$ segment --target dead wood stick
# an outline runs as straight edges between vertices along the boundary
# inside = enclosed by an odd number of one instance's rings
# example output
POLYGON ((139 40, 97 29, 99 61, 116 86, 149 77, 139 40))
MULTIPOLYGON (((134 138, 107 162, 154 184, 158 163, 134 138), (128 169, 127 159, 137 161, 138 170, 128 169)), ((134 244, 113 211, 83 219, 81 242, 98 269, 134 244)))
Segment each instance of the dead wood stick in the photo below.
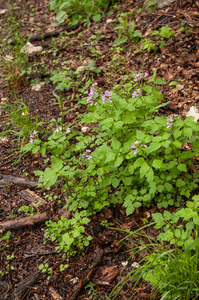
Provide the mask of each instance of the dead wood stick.
POLYGON ((34 286, 39 280, 43 273, 42 274, 41 270, 37 270, 37 271, 30 275, 21 282, 20 283, 18 287, 16 288, 15 293, 16 294, 17 294, 21 291, 25 289, 29 286, 34 286))
POLYGON ((102 256, 101 254, 95 258, 88 272, 84 278, 85 279, 82 279, 79 283, 77 288, 72 294, 68 296, 66 300, 75 300, 83 287, 90 281, 93 274, 96 269, 96 266, 100 263, 102 256))
POLYGON ((4 174, 0 174, 0 184, 10 184, 10 183, 18 185, 30 187, 34 188, 38 186, 39 183, 35 181, 33 181, 27 180, 23 178, 17 177, 10 175, 4 174))
POLYGON ((18 220, 14 220, 3 223, 0 223, 0 227, 4 230, 2 231, 10 230, 14 230, 27 227, 28 226, 33 226, 44 223, 48 220, 49 220, 50 216, 45 211, 44 213, 33 215, 35 216, 26 217, 18 220))

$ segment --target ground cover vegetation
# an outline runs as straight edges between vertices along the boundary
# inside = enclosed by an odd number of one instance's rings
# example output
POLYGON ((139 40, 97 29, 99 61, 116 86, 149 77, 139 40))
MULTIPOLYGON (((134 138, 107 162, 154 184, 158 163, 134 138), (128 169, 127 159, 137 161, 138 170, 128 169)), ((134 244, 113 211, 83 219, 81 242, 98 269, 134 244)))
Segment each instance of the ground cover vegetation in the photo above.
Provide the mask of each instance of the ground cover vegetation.
MULTIPOLYGON (((198 63, 195 56, 198 50, 192 25, 198 26, 197 5, 192 3, 187 9, 187 3, 167 7, 168 12, 158 9, 156 1, 149 3, 102 1, 50 0, 45 2, 45 10, 32 1, 25 6, 22 0, 7 5, 5 11, 1 10, 2 17, 1 70, 1 126, 0 141, 2 146, 1 157, 1 199, 2 211, 0 240, 2 299, 21 297, 25 299, 37 299, 42 296, 46 299, 76 299, 144 299, 198 299, 199 290, 198 271, 198 258, 199 244, 198 229, 199 219, 198 212, 199 200, 198 189, 199 175, 198 171, 199 127, 194 116, 186 116, 189 105, 196 105, 197 93, 197 71, 198 63), (23 18, 28 15, 29 24, 41 35, 37 21, 40 17, 41 11, 55 29, 60 31, 56 38, 45 41, 43 34, 40 43, 42 50, 29 54, 22 50, 27 41, 23 36, 23 30, 27 36, 23 18), (27 287, 17 271, 23 269, 25 260, 34 265, 33 283, 26 278, 27 287), (174 63, 176 59, 175 47, 179 41, 184 43, 178 55, 179 65, 170 72, 166 63, 174 63), (65 21, 70 26, 82 22, 81 27, 69 32, 60 30, 65 21), (18 176, 24 186, 37 187, 34 192, 15 185, 13 174, 18 176), (27 230, 14 231, 11 224, 17 219, 22 228, 29 226, 27 230), (196 20, 187 22, 183 17, 185 8, 187 14, 195 16, 196 20), (83 260, 84 281, 76 265, 83 260), (23 237, 30 233, 32 240, 39 236, 39 241, 29 242, 23 237), (95 270, 102 263, 101 272, 92 278, 95 270), (159 17, 169 17, 169 22, 158 22, 159 17), (117 260, 117 265, 106 262, 105 255, 109 255, 109 262, 117 260), (28 287, 37 284, 36 291, 28 287), (153 16, 151 27, 146 25, 153 16), (43 286, 39 286, 39 279, 43 280, 43 286), (16 200, 10 199, 11 194, 16 200), (38 247, 41 252, 35 252, 38 247)), ((26 269, 22 275, 28 276, 26 269)))

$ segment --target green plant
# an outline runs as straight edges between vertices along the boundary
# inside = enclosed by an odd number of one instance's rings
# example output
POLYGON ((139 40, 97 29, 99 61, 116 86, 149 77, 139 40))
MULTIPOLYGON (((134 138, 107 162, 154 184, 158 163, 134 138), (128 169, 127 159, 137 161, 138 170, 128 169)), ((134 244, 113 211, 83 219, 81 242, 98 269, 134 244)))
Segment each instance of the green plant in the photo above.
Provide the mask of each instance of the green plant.
POLYGON ((10 260, 12 260, 14 257, 14 253, 11 255, 7 255, 7 259, 10 260))
POLYGON ((49 1, 50 5, 50 9, 52 10, 56 10, 57 11, 57 15, 56 15, 58 23, 58 24, 64 22, 65 18, 68 17, 71 19, 71 23, 72 25, 82 21, 83 20, 85 20, 87 26, 90 26, 91 22, 90 19, 91 15, 92 17, 95 21, 99 21, 101 18, 102 9, 108 4, 108 0, 103 1, 103 0, 92 1, 90 0, 83 0, 79 1, 75 0, 51 0, 49 1))
POLYGON ((5 113, 4 117, 6 116, 7 118, 6 123, 3 130, 2 135, 7 135, 5 134, 12 133, 12 135, 14 135, 18 136, 18 144, 22 144, 25 141, 29 140, 30 136, 33 131, 33 129, 38 129, 40 125, 38 121, 38 115, 34 119, 30 113, 29 108, 22 99, 17 99, 17 97, 15 97, 15 103, 12 103, 7 100, 1 104, 1 110, 5 113))
POLYGON ((88 293, 89 299, 96 300, 102 300, 107 298, 103 298, 105 297, 99 295, 99 293, 97 289, 95 289, 95 284, 91 282, 89 282, 85 287, 85 289, 89 289, 88 293))
POLYGON ((139 50, 139 48, 135 50, 135 53, 139 53, 141 51, 147 50, 147 52, 149 52, 154 51, 156 54, 157 48, 155 44, 154 46, 154 42, 149 38, 147 39, 141 39, 140 46, 141 44, 141 48, 139 50))
MULTIPOLYGON (((22 206, 17 210, 19 211, 23 211, 27 213, 27 216, 33 216, 35 214, 34 211, 34 206, 32 204, 29 206, 22 206)), ((39 200, 35 205, 36 211, 37 209, 37 214, 39 214, 39 212, 38 207, 41 201, 39 200)))
POLYGON ((105 227, 109 227, 113 225, 112 223, 108 223, 107 220, 102 220, 100 223, 100 225, 105 227))
POLYGON ((0 270, 0 277, 3 277, 5 273, 5 272, 0 270))
POLYGON ((53 198, 54 202, 56 202, 58 198, 58 196, 53 194, 53 193, 50 194, 45 196, 45 198, 47 198, 50 202, 53 198))
MULTIPOLYGON (((197 188, 198 178, 198 172, 194 172, 192 161, 197 154, 199 143, 199 126, 193 121, 193 117, 182 120, 181 116, 175 115, 165 116, 158 116, 159 108, 166 105, 163 101, 163 97, 156 85, 167 84, 163 79, 156 79, 156 70, 152 77, 147 80, 148 74, 144 73, 134 74, 131 80, 127 79, 123 86, 104 93, 97 87, 97 83, 92 84, 89 95, 81 100, 82 104, 87 104, 90 112, 80 116, 82 124, 94 123, 93 136, 85 135, 77 131, 67 136, 65 132, 57 132, 52 134, 45 143, 36 140, 24 146, 24 150, 40 151, 44 157, 47 151, 51 153, 51 166, 42 171, 35 171, 35 174, 40 176, 39 180, 45 188, 49 189, 60 177, 64 180, 63 188, 68 192, 70 196, 65 207, 73 211, 83 210, 85 216, 96 213, 106 206, 122 204, 126 207, 127 215, 132 214, 136 207, 145 206, 150 206, 155 200, 159 208, 171 205, 179 206, 183 199, 189 198, 192 191, 197 188), (192 147, 193 151, 184 151, 183 147, 188 141, 192 147), (76 139, 76 143, 71 143, 71 138, 76 139)), ((56 223, 48 223, 49 228, 46 235, 59 242, 58 250, 68 251, 75 245, 83 244, 81 235, 84 231, 81 215, 77 215, 80 220, 74 219, 68 220, 63 218, 56 223), (80 228, 77 242, 72 233, 74 225, 80 228)))
POLYGON ((9 245, 9 240, 11 235, 11 231, 9 229, 0 239, 0 241, 4 241, 5 243, 3 244, 7 246, 5 247, 9 247, 8 243, 9 245))
POLYGON ((159 240, 166 245, 168 241, 172 248, 161 252, 158 250, 155 251, 147 257, 147 261, 153 262, 153 266, 149 272, 142 277, 154 286, 158 288, 157 290, 163 294, 163 298, 172 299, 197 299, 199 291, 198 268, 199 256, 198 258, 199 240, 199 214, 198 216, 199 208, 199 194, 192 197, 193 201, 187 201, 186 208, 181 208, 174 214, 164 210, 164 214, 156 213, 152 215, 154 220, 156 223, 155 228, 160 229, 161 227, 162 231, 158 236, 158 240, 159 240))
POLYGON ((52 222, 51 220, 46 222, 46 224, 48 227, 44 235, 45 239, 50 237, 52 241, 56 241, 60 244, 56 247, 57 252, 63 251, 67 253, 67 257, 74 255, 75 255, 76 251, 75 251, 74 247, 81 249, 85 246, 89 246, 89 241, 93 238, 90 236, 84 237, 83 234, 85 232, 85 228, 84 225, 89 223, 91 219, 87 218, 88 214, 86 211, 76 212, 73 218, 72 219, 68 219, 62 216, 61 219, 56 222, 52 222))
POLYGON ((60 266, 60 271, 62 272, 66 269, 67 269, 69 265, 67 264, 63 265, 62 263, 60 266))
POLYGON ((130 40, 130 41, 134 41, 137 44, 141 37, 142 36, 140 32, 135 31, 135 24, 134 22, 130 23, 128 22, 128 18, 126 17, 125 19, 121 17, 119 17, 118 20, 120 23, 120 25, 118 25, 113 29, 118 30, 119 30, 119 34, 117 38, 114 40, 113 47, 117 47, 120 45, 125 43, 130 40), (126 37, 121 37, 123 33, 124 33, 126 37))
POLYGON ((149 12, 153 9, 151 8, 155 8, 156 10, 157 6, 157 1, 153 0, 155 1, 150 0, 146 0, 145 2, 148 10, 149 12))
POLYGON ((7 215, 6 218, 13 218, 13 209, 8 217, 7 215))
POLYGON ((47 280, 49 280, 51 278, 53 271, 51 267, 50 268, 48 263, 47 262, 44 266, 44 264, 40 264, 38 268, 43 272, 41 273, 47 273, 48 275, 47 280))

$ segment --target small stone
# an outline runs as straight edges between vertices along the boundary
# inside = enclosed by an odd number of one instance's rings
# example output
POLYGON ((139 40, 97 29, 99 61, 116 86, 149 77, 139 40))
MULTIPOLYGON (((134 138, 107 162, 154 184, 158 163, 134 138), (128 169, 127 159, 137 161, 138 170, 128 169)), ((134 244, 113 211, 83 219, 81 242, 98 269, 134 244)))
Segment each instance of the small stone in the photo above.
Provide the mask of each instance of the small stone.
POLYGON ((37 85, 32 86, 32 89, 30 90, 35 91, 40 91, 41 89, 45 84, 45 82, 41 82, 39 83, 35 84, 37 85))
POLYGON ((133 268, 139 268, 140 267, 139 263, 135 262, 133 262, 131 266, 133 268))
POLYGON ((5 58, 6 61, 11 61, 15 58, 11 55, 6 55, 5 58))
POLYGON ((194 116, 194 120, 196 123, 199 118, 199 111, 195 106, 191 106, 190 110, 187 112, 186 117, 192 116, 193 118, 194 116))
POLYGON ((112 19, 107 19, 106 22, 108 24, 112 22, 112 19))
POLYGON ((70 279, 70 282, 75 285, 75 284, 79 282, 79 278, 77 277, 70 279))
POLYGON ((31 42, 26 42, 28 43, 22 47, 20 52, 22 53, 24 52, 25 54, 40 53, 42 51, 42 47, 40 46, 35 46, 30 43, 31 42))
POLYGON ((3 10, 0 10, 0 15, 4 14, 9 10, 5 9, 1 9, 3 10))
POLYGON ((83 133, 86 133, 90 131, 89 127, 82 127, 81 130, 83 133))
POLYGON ((76 71, 76 72, 80 72, 84 71, 84 66, 79 66, 76 71))

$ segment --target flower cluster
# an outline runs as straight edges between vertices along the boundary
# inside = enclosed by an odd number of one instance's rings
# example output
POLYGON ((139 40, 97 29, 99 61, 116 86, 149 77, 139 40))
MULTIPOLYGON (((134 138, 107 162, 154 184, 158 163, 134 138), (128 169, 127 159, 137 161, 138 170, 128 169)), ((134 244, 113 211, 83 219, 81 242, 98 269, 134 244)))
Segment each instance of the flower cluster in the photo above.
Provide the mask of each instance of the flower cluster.
POLYGON ((142 94, 142 93, 140 89, 138 89, 132 93, 132 98, 138 97, 143 95, 142 94))
POLYGON ((87 150, 83 152, 82 158, 87 158, 88 160, 92 158, 92 156, 88 154, 92 151, 91 150, 87 150))
POLYGON ((143 78, 143 79, 147 77, 148 75, 148 74, 146 71, 143 75, 143 73, 139 73, 135 76, 134 80, 135 82, 143 78))
POLYGON ((102 97, 102 101, 104 105, 105 102, 107 102, 111 103, 112 101, 112 97, 111 99, 112 93, 112 91, 109 91, 107 89, 102 97))
POLYGON ((30 135, 30 141, 28 142, 33 143, 35 136, 37 133, 36 129, 35 131, 34 129, 33 134, 30 135))
POLYGON ((98 93, 94 91, 94 86, 98 85, 98 83, 96 82, 91 85, 91 86, 89 95, 87 99, 87 102, 89 102, 91 106, 95 103, 94 102, 92 99, 95 93, 95 95, 98 95, 98 93))
MULTIPOLYGON (((136 150, 132 150, 135 155, 138 151, 139 143, 137 140, 134 144, 133 142, 131 148, 135 149, 136 150)), ((139 145, 146 148, 148 146, 144 144, 141 144, 139 145)))
POLYGON ((170 128, 172 125, 173 124, 173 118, 178 118, 178 114, 172 114, 172 117, 169 118, 167 119, 168 122, 166 123, 167 124, 167 128, 170 128), (172 117, 173 117, 173 118, 172 117))

